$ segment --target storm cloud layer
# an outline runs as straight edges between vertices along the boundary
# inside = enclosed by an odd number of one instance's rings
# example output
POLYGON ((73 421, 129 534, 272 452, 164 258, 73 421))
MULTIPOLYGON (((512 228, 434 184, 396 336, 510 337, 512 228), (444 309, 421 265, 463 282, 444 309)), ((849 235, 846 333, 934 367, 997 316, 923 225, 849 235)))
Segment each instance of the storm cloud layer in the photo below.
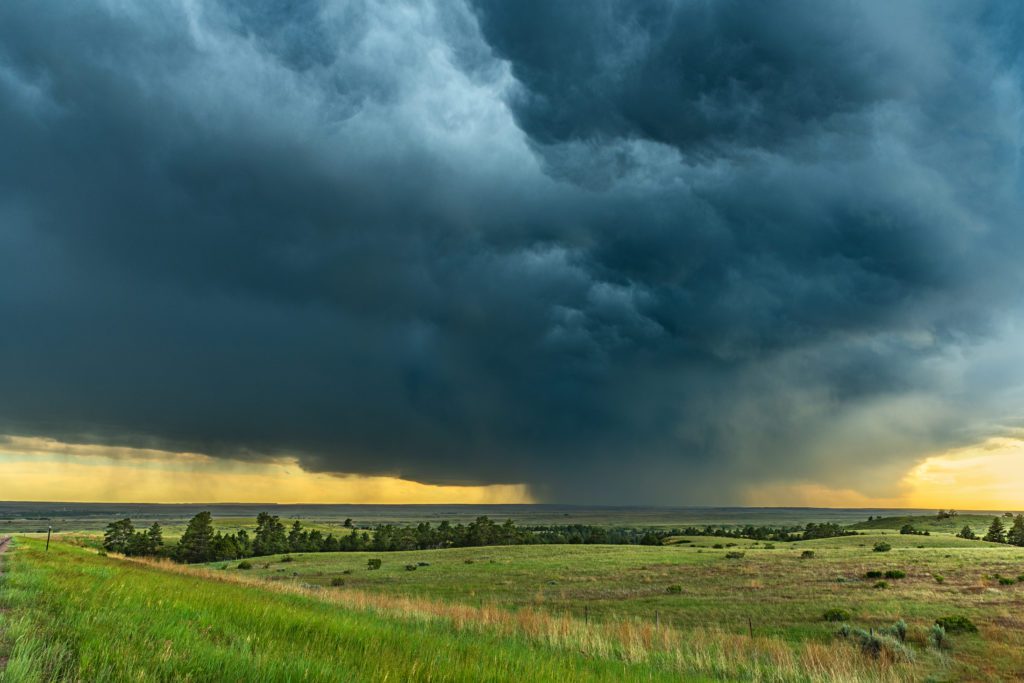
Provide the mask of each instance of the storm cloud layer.
POLYGON ((1012 3, 948 2, 749 3, 689 1, 506 2, 157 1, 145 2, 0 2, 0 432, 257 459, 294 454, 311 471, 396 475, 429 483, 526 483, 542 498, 561 501, 673 503, 734 501, 751 483, 801 480, 881 492, 918 457, 1018 426, 1024 410, 1022 173, 1024 12, 1012 3))

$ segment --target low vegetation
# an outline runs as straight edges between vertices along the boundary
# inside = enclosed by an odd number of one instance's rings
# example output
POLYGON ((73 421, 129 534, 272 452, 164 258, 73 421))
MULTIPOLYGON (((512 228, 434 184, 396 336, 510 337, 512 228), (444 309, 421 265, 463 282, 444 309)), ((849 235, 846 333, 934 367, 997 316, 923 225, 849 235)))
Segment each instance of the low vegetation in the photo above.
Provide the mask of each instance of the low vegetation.
POLYGON ((14 615, 9 626, 15 644, 3 680, 372 680, 451 681, 788 680, 902 681, 913 677, 910 662, 867 655, 851 644, 788 643, 773 636, 750 637, 711 629, 686 631, 624 621, 590 623, 533 610, 509 611, 494 607, 473 608, 451 603, 391 598, 347 590, 325 591, 289 584, 268 584, 241 574, 189 569, 183 565, 100 557, 86 550, 59 544, 46 553, 38 542, 28 541, 19 549, 2 596, 14 615))
MULTIPOLYGON (((966 539, 955 534, 968 519, 965 513, 942 519, 911 517, 860 534, 776 542, 715 533, 681 537, 679 528, 656 533, 662 544, 539 543, 385 550, 372 548, 377 529, 331 526, 339 537, 368 534, 371 545, 363 549, 335 553, 300 549, 287 532, 279 553, 188 564, 176 549, 195 547, 186 527, 157 556, 121 551, 117 545, 99 554, 100 543, 86 536, 56 537, 48 555, 39 540, 20 538, 8 580, 0 586, 0 659, 11 658, 0 681, 68 680, 1010 680, 1024 669, 1024 627, 1018 606, 1024 552, 1008 543, 966 539), (253 655, 255 643, 288 663, 253 655), (899 534, 905 524, 931 534, 899 534), (484 655, 494 674, 473 666, 484 655), (410 648, 392 661, 392 648, 410 648), (945 532, 926 525, 952 524, 945 532), (365 662, 351 652, 382 660, 365 662)), ((141 532, 119 524, 124 551, 141 532)), ((999 517, 1007 541, 1016 517, 999 517)), ((297 543, 320 530, 298 526, 297 543)), ((419 523, 401 528, 395 538, 416 532, 419 523)), ((221 525, 221 538, 238 533, 221 525)))

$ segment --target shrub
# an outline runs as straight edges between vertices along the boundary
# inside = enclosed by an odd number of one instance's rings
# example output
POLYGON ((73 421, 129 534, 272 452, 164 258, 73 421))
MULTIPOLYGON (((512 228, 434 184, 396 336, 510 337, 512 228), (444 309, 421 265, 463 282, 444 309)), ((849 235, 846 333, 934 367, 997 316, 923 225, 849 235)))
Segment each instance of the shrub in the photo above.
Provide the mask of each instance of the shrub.
POLYGON ((885 631, 895 637, 901 642, 905 642, 907 633, 908 626, 904 620, 900 619, 885 631))
POLYGON ((731 551, 726 553, 725 557, 728 559, 742 559, 746 553, 742 552, 736 551, 731 551))
POLYGON ((886 552, 891 551, 892 547, 889 543, 883 542, 878 542, 874 545, 873 550, 875 552, 886 552))
POLYGON ((947 637, 945 628, 938 624, 933 624, 929 633, 929 640, 936 649, 943 649, 947 644, 947 637))
POLYGON ((800 559, 813 559, 815 556, 815 552, 812 550, 804 550, 801 554, 800 559))
POLYGON ((1013 585, 1017 580, 1013 578, 1009 577, 998 577, 998 581, 1000 585, 1013 585))
POLYGON ((830 622, 842 622, 849 621, 851 617, 850 611, 838 608, 832 608, 825 611, 823 615, 823 620, 830 622))
POLYGON ((422 561, 418 561, 420 562, 417 562, 417 565, 421 567, 426 567, 430 566, 430 563, 422 561))
POLYGON ((472 558, 468 558, 464 560, 464 564, 472 564, 475 562, 472 558))
POLYGON ((724 549, 724 545, 720 543, 713 544, 713 549, 724 549))
POLYGON ((280 562, 285 563, 293 562, 294 558, 289 555, 285 555, 285 556, 281 558, 280 562))
POLYGON ((1023 583, 1024 583, 1024 574, 1022 574, 1017 577, 1017 581, 1023 583))
POLYGON ((671 585, 666 588, 666 592, 670 594, 682 594, 682 587, 679 585, 671 585))
POLYGON ((236 566, 240 570, 249 570, 253 568, 251 562, 243 560, 236 566))
POLYGON ((943 584, 945 579, 943 575, 938 574, 934 574, 933 577, 936 583, 943 584))
POLYGON ((341 587, 345 585, 345 579, 339 577, 335 577, 331 579, 330 585, 333 587, 341 587))
POLYGON ((353 570, 351 569, 346 569, 342 571, 342 574, 347 575, 351 575, 353 572, 353 570))
POLYGON ((775 545, 771 543, 767 543, 764 545, 764 549, 775 549, 775 545))
POLYGON ((872 579, 877 579, 882 578, 883 574, 880 570, 870 570, 865 573, 865 578, 872 579))
POLYGON ((836 633, 841 637, 854 639, 858 641, 864 654, 873 658, 879 658, 883 653, 887 653, 893 660, 913 661, 913 651, 896 639, 888 635, 872 633, 860 628, 853 628, 845 625, 836 633))
POLYGON ((406 564, 405 566, 405 570, 408 571, 413 571, 417 570, 417 565, 415 564, 406 564))
POLYGON ((377 570, 381 568, 382 563, 381 559, 376 558, 372 558, 367 560, 367 564, 368 570, 377 570))
POLYGON ((888 570, 884 573, 884 577, 888 579, 901 579, 906 578, 906 573, 901 570, 888 570))
POLYGON ((99 550, 98 552, 97 550, 97 555, 101 557, 106 557, 108 556, 106 551, 104 550, 99 550))
POLYGON ((946 633, 977 633, 977 628, 970 619, 964 616, 950 616, 940 618, 936 620, 935 624, 943 628, 946 633))
POLYGON ((889 584, 887 582, 883 580, 884 581, 877 581, 873 586, 873 588, 878 589, 883 589, 887 588, 889 584))

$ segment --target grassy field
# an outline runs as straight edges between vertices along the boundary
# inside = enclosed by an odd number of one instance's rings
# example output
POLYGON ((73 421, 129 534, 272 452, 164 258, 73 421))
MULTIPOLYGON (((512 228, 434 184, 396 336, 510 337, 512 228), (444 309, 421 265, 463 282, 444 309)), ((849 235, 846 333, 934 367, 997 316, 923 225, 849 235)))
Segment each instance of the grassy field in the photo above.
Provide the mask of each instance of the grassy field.
POLYGON ((70 535, 43 554, 39 540, 21 537, 0 588, 0 631, 6 631, 0 655, 12 658, 0 681, 73 680, 483 680, 1009 680, 1024 677, 1024 548, 964 540, 937 529, 929 536, 900 535, 895 529, 908 520, 921 529, 926 518, 895 516, 884 524, 847 537, 776 544, 718 537, 675 537, 670 546, 511 546, 382 553, 323 553, 253 558, 246 570, 237 561, 191 566, 99 556, 70 535), (867 657, 851 640, 836 637, 840 624, 823 618, 828 609, 844 610, 848 625, 883 634, 901 619, 908 625, 905 643, 889 638, 882 658, 867 657), (978 634, 950 634, 945 647, 937 649, 928 636, 936 618, 966 616, 978 627, 978 634), (867 572, 903 572, 900 578, 867 577, 867 572), (368 570, 367 559, 381 559, 380 570, 368 570), (879 541, 893 546, 887 553, 872 550, 879 541))
POLYGON ((599 623, 553 617, 543 611, 465 608, 437 602, 378 597, 359 591, 328 591, 223 572, 102 557, 87 549, 56 542, 46 554, 38 541, 22 539, 8 561, 1 592, 4 608, 0 624, 9 661, 0 676, 1 681, 95 680, 292 681, 306 680, 541 681, 592 680, 910 680, 911 664, 866 658, 847 642, 791 645, 777 638, 737 636, 704 629, 683 633, 667 627, 625 622, 599 623))

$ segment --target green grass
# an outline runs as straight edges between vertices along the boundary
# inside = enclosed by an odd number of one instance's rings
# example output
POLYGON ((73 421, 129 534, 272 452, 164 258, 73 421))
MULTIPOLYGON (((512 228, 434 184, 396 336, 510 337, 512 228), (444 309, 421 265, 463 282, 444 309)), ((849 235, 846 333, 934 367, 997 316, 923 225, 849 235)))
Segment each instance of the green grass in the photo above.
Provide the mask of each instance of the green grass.
MULTIPOLYGON (((982 626, 984 638, 961 638, 950 655, 950 666, 967 678, 991 671, 1006 676, 1024 670, 1021 603, 1024 598, 1024 584, 1001 586, 996 576, 1018 576, 1024 569, 1024 549, 960 539, 946 533, 924 537, 879 533, 792 543, 776 543, 771 551, 752 541, 692 537, 693 543, 661 547, 617 546, 523 546, 380 553, 293 554, 294 561, 281 564, 277 558, 254 559, 251 574, 273 582, 297 582, 328 586, 332 578, 344 577, 346 588, 472 605, 494 604, 510 609, 540 609, 553 613, 602 620, 632 619, 661 622, 683 631, 710 625, 741 635, 753 625, 755 633, 779 637, 791 643, 831 642, 836 628, 821 618, 827 608, 849 609, 857 626, 879 629, 905 618, 914 638, 923 647, 929 627, 943 615, 964 614, 982 626), (864 575, 869 570, 906 572, 907 577, 878 590, 864 575), (736 542, 746 555, 738 561, 724 558, 730 548, 711 549, 713 542, 736 542), (873 544, 882 539, 894 546, 889 553, 872 553, 873 544), (384 560, 381 570, 367 571, 365 561, 373 556, 384 560), (431 565, 409 573, 404 565, 426 560, 431 565), (814 549, 814 559, 799 559, 804 549, 814 549), (674 584, 682 587, 679 593, 667 592, 674 584)), ((918 659, 921 670, 943 670, 946 665, 926 651, 918 659)))
POLYGON ((812 680, 831 665, 849 680, 906 679, 904 669, 864 660, 845 644, 806 656, 775 640, 692 634, 684 640, 668 629, 619 625, 613 628, 547 618, 541 613, 430 611, 428 604, 370 602, 359 608, 340 605, 335 593, 267 584, 252 585, 177 567, 164 568, 98 555, 87 549, 56 542, 47 553, 37 540, 21 539, 8 567, 0 595, 4 609, 0 627, 11 656, 0 681, 192 681, 409 680, 439 681, 736 680, 812 680))
POLYGON ((292 554, 293 562, 281 562, 281 556, 251 559, 252 569, 239 571, 237 561, 198 567, 159 567, 107 557, 58 541, 44 554, 40 540, 21 538, 0 590, 0 627, 11 663, 0 681, 77 680, 380 680, 802 680, 1011 679, 1024 670, 1024 584, 1001 585, 999 578, 1024 574, 1024 549, 959 539, 943 532, 920 538, 883 530, 856 536, 772 545, 750 541, 698 537, 670 546, 515 546, 384 553, 292 554), (852 627, 881 631, 905 619, 914 663, 881 669, 835 635, 838 626, 822 617, 828 609, 848 611, 852 627), (979 626, 979 633, 950 635, 948 650, 940 654, 928 645, 928 632, 936 618, 963 615, 979 626), (867 571, 904 571, 907 576, 877 590, 867 571), (871 552, 880 539, 894 546, 889 553, 871 552), (366 569, 370 558, 382 559, 380 570, 366 569), (726 559, 727 551, 742 549, 742 559, 726 559), (811 662, 821 660, 830 673, 813 670, 811 662), (713 549, 714 543, 736 543, 735 548, 713 549), (814 559, 799 558, 807 548, 815 551, 814 559), (406 564, 430 563, 407 572, 406 564))
MULTIPOLYGON (((849 528, 857 530, 899 530, 903 525, 910 524, 918 531, 957 533, 966 525, 971 526, 975 533, 981 536, 990 524, 993 517, 1001 514, 986 514, 970 513, 960 514, 951 518, 939 519, 934 515, 910 515, 879 517, 869 521, 862 521, 849 525, 849 528)), ((1002 517, 1004 523, 1008 526, 1013 521, 1002 517)))
POLYGON ((531 644, 525 640, 452 629, 443 624, 418 622, 344 610, 308 597, 256 591, 252 588, 172 574, 91 554, 84 550, 56 544, 45 555, 37 542, 22 542, 4 586, 4 599, 15 615, 4 619, 9 641, 14 640, 9 667, 0 677, 4 681, 68 680, 413 680, 613 680, 634 675, 645 678, 659 673, 642 665, 578 655, 531 644))

